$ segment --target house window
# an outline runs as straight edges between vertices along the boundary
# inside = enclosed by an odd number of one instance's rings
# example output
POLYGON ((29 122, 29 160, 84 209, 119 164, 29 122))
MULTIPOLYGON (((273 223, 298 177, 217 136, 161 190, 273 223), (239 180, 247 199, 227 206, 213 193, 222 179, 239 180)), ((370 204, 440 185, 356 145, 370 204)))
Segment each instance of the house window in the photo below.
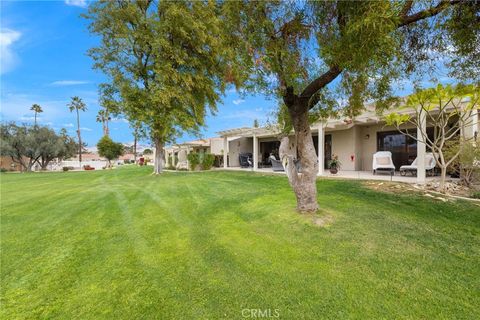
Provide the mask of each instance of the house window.
MULTIPOLYGON (((397 170, 403 165, 408 165, 412 163, 415 159, 417 155, 417 141, 411 137, 398 132, 399 131, 389 131, 387 132, 377 132, 377 151, 390 151, 392 154, 392 159, 395 166, 397 170)), ((431 128, 427 128, 427 133, 430 139, 433 139, 433 128, 429 127, 431 128)), ((415 137, 416 137, 416 130, 413 129, 408 133, 415 137)), ((427 153, 429 150, 427 146, 427 153)))

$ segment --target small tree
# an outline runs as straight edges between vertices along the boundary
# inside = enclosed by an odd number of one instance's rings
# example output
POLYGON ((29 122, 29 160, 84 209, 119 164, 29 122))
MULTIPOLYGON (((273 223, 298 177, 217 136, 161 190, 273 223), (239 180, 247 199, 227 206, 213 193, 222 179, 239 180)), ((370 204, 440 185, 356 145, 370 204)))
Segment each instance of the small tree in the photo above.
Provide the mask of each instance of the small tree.
POLYGON ((452 165, 455 169, 459 171, 461 183, 467 187, 471 187, 475 184, 479 182, 480 174, 480 139, 477 137, 475 141, 463 141, 455 140, 447 146, 446 151, 447 157, 452 157, 456 154, 459 153, 457 158, 453 161, 452 165))
POLYGON ((149 155, 153 154, 153 151, 152 150, 147 148, 147 150, 146 148, 143 152, 144 155, 149 155))
POLYGON ((79 150, 78 148, 80 165, 81 167, 82 157, 82 141, 81 137, 79 111, 85 111, 87 110, 86 105, 83 101, 82 99, 77 96, 75 96, 71 98, 71 102, 67 105, 70 111, 71 112, 76 111, 77 119, 77 128, 78 142, 79 150))
POLYGON ((33 104, 31 108, 29 109, 33 111, 34 111, 35 115, 34 116, 34 125, 37 126, 37 115, 38 113, 42 113, 43 111, 40 105, 36 104, 33 104))
POLYGON ((454 139, 458 139, 464 142, 469 140, 465 135, 465 127, 472 124, 472 116, 473 112, 478 112, 479 104, 479 87, 474 85, 465 86, 459 85, 454 87, 449 85, 445 86, 439 85, 435 88, 423 89, 417 89, 416 92, 408 97, 404 105, 399 110, 405 109, 410 110, 414 110, 414 115, 402 114, 395 112, 386 116, 386 120, 387 124, 395 126, 398 131, 425 145, 431 149, 441 173, 440 188, 444 193, 447 168, 453 163, 460 153, 460 148, 452 153, 446 152, 448 142, 454 139), (430 138, 425 130, 417 130, 422 134, 418 136, 409 131, 400 127, 405 124, 411 125, 415 128, 426 128, 427 124, 433 127, 434 131, 434 136, 430 138))
POLYGON ((97 144, 97 149, 100 156, 105 157, 108 161, 109 167, 111 167, 111 160, 116 159, 123 154, 124 149, 123 144, 112 141, 110 137, 106 136, 105 136, 101 138, 97 144))

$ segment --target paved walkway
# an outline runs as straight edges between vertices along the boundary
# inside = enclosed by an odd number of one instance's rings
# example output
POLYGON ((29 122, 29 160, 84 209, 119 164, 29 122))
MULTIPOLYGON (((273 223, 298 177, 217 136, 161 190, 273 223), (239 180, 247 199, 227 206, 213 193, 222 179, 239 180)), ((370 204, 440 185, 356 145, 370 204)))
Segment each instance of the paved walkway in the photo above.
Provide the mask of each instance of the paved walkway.
MULTIPOLYGON (((341 170, 336 174, 331 174, 327 169, 324 174, 320 177, 329 178, 359 179, 368 180, 373 180, 388 181, 401 182, 415 184, 416 182, 416 177, 409 175, 405 176, 401 176, 397 171, 394 176, 390 176, 390 174, 386 173, 380 173, 375 175, 370 171, 353 171, 341 170)), ((253 172, 252 168, 230 167, 226 168, 216 168, 216 170, 247 171, 253 172)), ((256 172, 262 173, 281 174, 286 174, 283 171, 279 172, 275 172, 270 168, 259 168, 256 172)), ((435 181, 439 179, 439 177, 427 177, 427 182, 435 181)))

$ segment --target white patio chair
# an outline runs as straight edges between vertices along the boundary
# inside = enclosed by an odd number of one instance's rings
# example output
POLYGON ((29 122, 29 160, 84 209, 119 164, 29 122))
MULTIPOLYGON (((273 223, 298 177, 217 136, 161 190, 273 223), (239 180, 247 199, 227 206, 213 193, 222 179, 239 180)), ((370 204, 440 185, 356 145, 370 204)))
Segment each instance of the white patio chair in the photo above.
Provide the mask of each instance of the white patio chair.
POLYGON ((392 175, 393 175, 395 171, 395 167, 392 160, 392 155, 390 151, 377 151, 373 156, 373 162, 372 166, 374 175, 379 171, 386 171, 392 175))
MULTIPOLYGON (((425 156, 425 170, 429 173, 433 175, 435 166, 436 166, 436 162, 435 158, 432 153, 426 153, 425 156)), ((417 174, 418 164, 417 166, 417 161, 418 157, 409 165, 404 165, 400 167, 400 173, 403 177, 404 176, 409 172, 413 175, 412 176, 417 174)))

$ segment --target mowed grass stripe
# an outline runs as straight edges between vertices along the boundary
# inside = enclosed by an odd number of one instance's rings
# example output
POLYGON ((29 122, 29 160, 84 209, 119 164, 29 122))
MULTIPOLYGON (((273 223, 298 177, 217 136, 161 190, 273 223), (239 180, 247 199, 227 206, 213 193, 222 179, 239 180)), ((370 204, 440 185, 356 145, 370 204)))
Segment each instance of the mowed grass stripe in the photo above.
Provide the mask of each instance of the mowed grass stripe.
POLYGON ((194 173, 173 172, 152 177, 150 168, 124 168, 97 172, 2 175, 2 271, 2 318, 61 318, 104 319, 119 318, 196 319, 241 318, 242 308, 279 309, 282 319, 356 318, 478 318, 479 314, 480 290, 480 213, 477 206, 462 202, 445 203, 410 194, 388 194, 366 189, 357 181, 319 180, 318 189, 321 208, 320 217, 329 215, 333 222, 325 228, 314 225, 311 217, 300 216, 295 211, 295 198, 284 176, 219 171, 194 173))

